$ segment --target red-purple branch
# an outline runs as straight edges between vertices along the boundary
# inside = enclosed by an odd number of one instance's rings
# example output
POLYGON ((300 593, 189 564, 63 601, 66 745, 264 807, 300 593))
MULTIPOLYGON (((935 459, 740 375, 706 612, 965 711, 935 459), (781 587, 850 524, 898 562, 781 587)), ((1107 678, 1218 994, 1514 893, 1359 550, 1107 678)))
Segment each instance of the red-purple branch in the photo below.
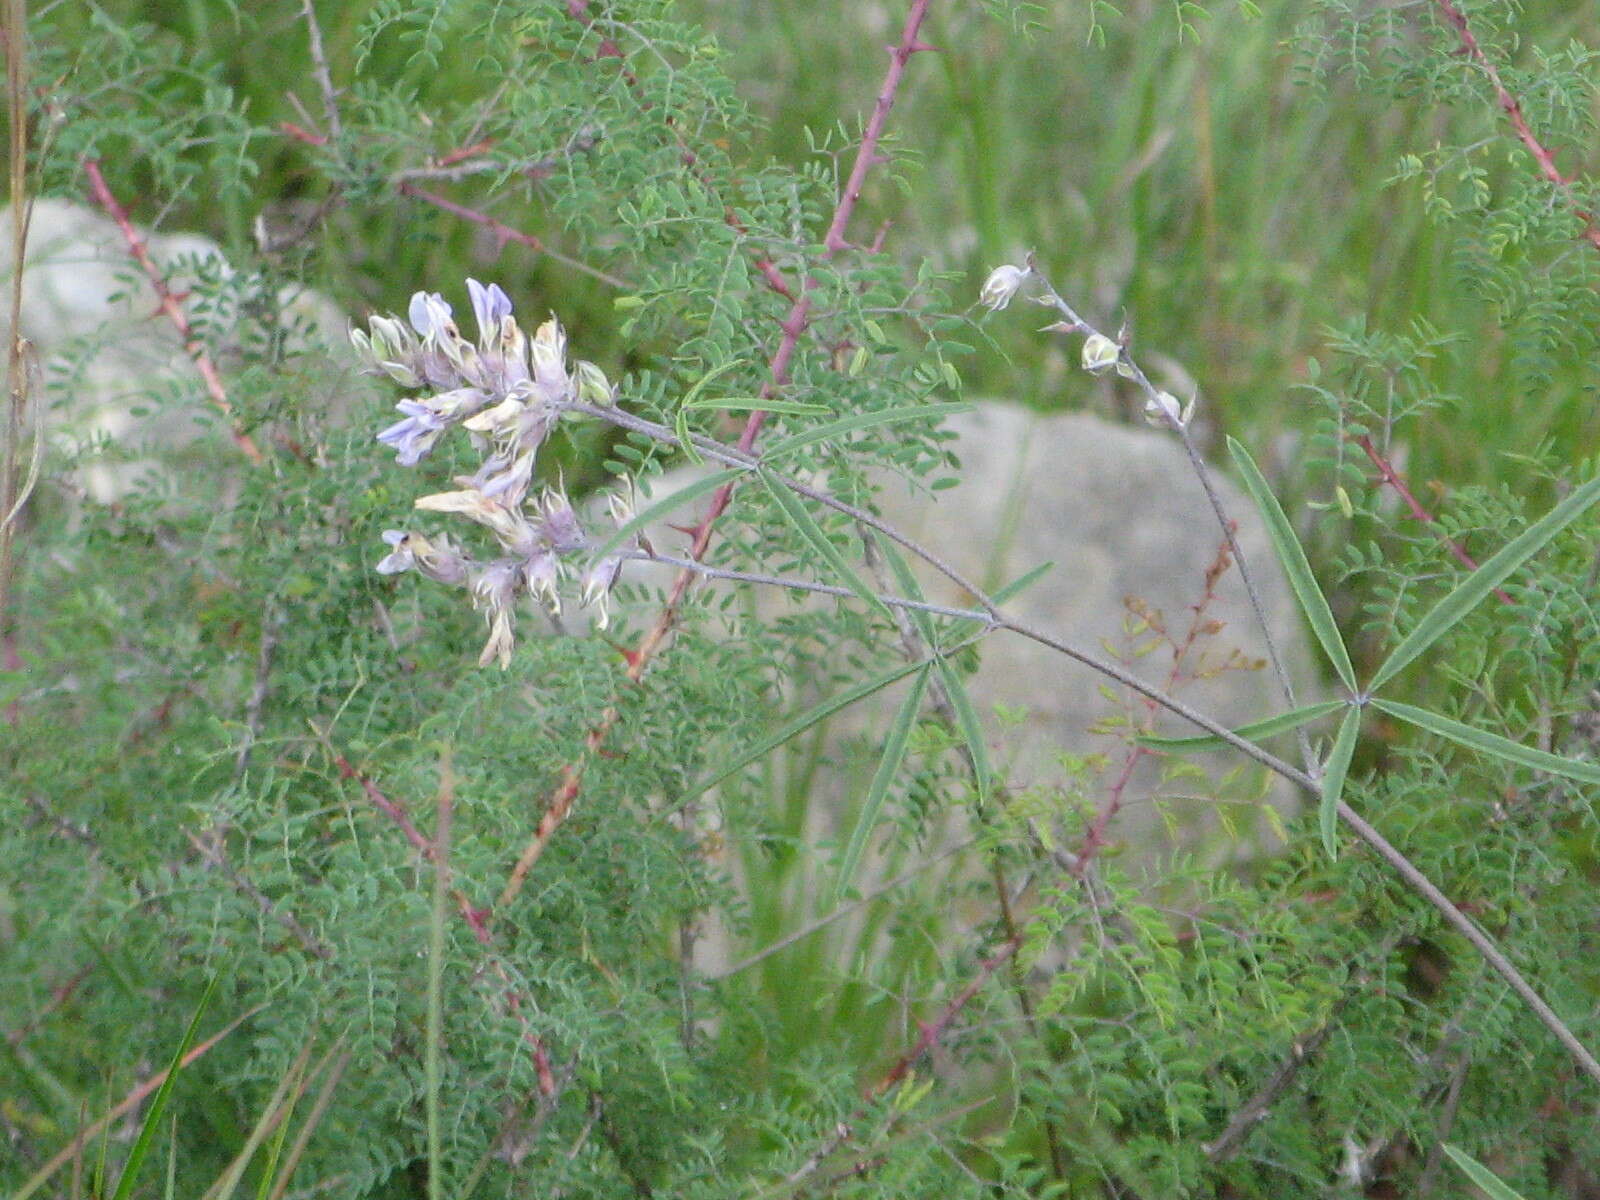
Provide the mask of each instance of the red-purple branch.
POLYGON ((1585 224, 1581 237, 1600 250, 1600 227, 1595 214, 1579 206, 1572 195, 1571 180, 1562 174, 1555 161, 1554 152, 1543 144, 1533 132, 1524 115, 1519 100, 1506 87, 1497 69, 1477 41, 1464 14, 1452 0, 1434 0, 1445 21, 1455 29, 1464 52, 1485 74, 1495 91, 1496 101, 1507 117, 1515 133, 1534 159, 1542 176, 1561 190, 1575 214, 1585 224))
MULTIPOLYGON (((845 187, 840 194, 824 240, 823 261, 849 245, 844 236, 859 201, 866 174, 875 163, 883 161, 877 151, 888 116, 903 80, 906 63, 915 53, 933 49, 918 38, 931 0, 913 0, 897 44, 888 48, 890 62, 845 187)), ((498 902, 501 907, 515 898, 536 861, 577 800, 590 753, 563 768, 562 780, 547 803, 536 833, 514 867, 498 902)), ((780 323, 781 339, 768 364, 769 380, 761 389, 762 398, 773 397, 788 384, 791 362, 809 322, 814 278, 804 278, 784 320, 780 323)), ((696 573, 687 569, 681 571, 658 617, 633 650, 625 653, 629 681, 638 682, 673 630, 683 598, 696 573)), ((730 482, 713 493, 704 517, 693 530, 688 557, 699 562, 709 548, 717 521, 730 503, 734 485, 730 482)), ((737 444, 745 454, 753 449, 768 415, 759 409, 749 416, 737 444)), ((617 720, 616 708, 611 708, 585 738, 588 752, 596 751, 617 720)), ((580 4, 573 15, 584 12, 580 4)))
MULTIPOLYGON (((1369 436, 1363 435, 1354 439, 1363 450, 1378 471, 1383 481, 1391 487, 1407 506, 1414 519, 1426 524, 1436 524, 1436 518, 1417 500, 1405 481, 1376 447, 1369 436)), ((1447 548, 1455 559, 1469 570, 1475 570, 1478 566, 1477 561, 1452 539, 1447 536, 1443 539, 1447 548)), ((1509 605, 1515 602, 1502 588, 1496 588, 1494 594, 1503 603, 1509 605)))
MULTIPOLYGON (((187 317, 160 270, 150 258, 144 241, 132 224, 126 212, 109 189, 96 159, 84 159, 83 166, 96 201, 118 225, 132 255, 145 273, 158 297, 161 309, 182 339, 184 349, 194 363, 215 408, 231 421, 233 411, 220 377, 202 342, 194 335, 187 317)), ((264 456, 248 435, 233 426, 230 431, 233 441, 252 463, 261 464, 264 456)))

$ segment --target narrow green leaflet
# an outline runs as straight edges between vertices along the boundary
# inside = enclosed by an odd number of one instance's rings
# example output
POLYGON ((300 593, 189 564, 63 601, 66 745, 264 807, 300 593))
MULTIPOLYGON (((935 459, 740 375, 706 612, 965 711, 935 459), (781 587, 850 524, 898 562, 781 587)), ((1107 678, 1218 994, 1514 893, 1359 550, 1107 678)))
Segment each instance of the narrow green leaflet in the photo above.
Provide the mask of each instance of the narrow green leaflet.
POLYGON ((747 468, 729 468, 690 484, 647 507, 617 529, 592 555, 597 560, 609 554, 629 538, 680 507, 746 473, 747 468))
POLYGON ((693 384, 684 397, 675 418, 675 426, 681 447, 692 462, 698 465, 704 461, 692 445, 687 413, 692 408, 697 407, 697 398, 710 382, 740 364, 738 360, 734 359, 715 367, 693 384))
POLYGON ((889 790, 903 763, 911 730, 919 713, 928 678, 928 671, 925 666, 917 675, 907 696, 897 713, 886 740, 884 751, 869 787, 860 815, 845 850, 834 892, 834 903, 840 902, 847 892, 870 835, 876 826, 878 816, 889 790))
POLYGON ((812 517, 798 496, 764 470, 758 470, 759 476, 791 524, 825 560, 841 580, 855 593, 892 621, 893 617, 888 608, 858 575, 812 517))
POLYGON ((1031 586, 1055 567, 1054 561, 1047 561, 1002 587, 991 595, 991 599, 996 606, 1005 603, 1031 586))
MULTIPOLYGON (((1239 727, 1232 731, 1238 738, 1253 741, 1298 728, 1349 704, 1346 700, 1322 702, 1297 708, 1284 713, 1239 727)), ((1230 744, 1218 735, 1205 735, 1177 738, 1170 738, 1145 735, 1136 739, 1139 744, 1151 749, 1177 752, 1206 750, 1224 747, 1230 744)))
MULTIPOLYGON (((971 761, 979 804, 986 805, 990 795, 992 772, 981 724, 961 673, 938 648, 935 628, 930 614, 912 608, 909 613, 926 646, 935 651, 935 665, 945 692, 954 711, 955 720, 971 761)), ((888 540, 875 532, 874 536, 881 551, 893 570, 902 592, 910 599, 923 600, 924 595, 904 558, 888 540)))
POLYGON ((933 660, 924 659, 899 666, 863 682, 838 695, 820 702, 747 750, 686 792, 679 803, 686 802, 715 786, 821 721, 874 693, 915 672, 927 668, 933 660))
POLYGON ((972 406, 966 403, 949 402, 889 409, 853 415, 817 428, 798 433, 769 445, 762 454, 763 461, 770 462, 803 447, 826 441, 857 430, 888 424, 928 418, 935 418, 969 410, 972 406))
POLYGON ((1472 1157, 1451 1144, 1445 1143, 1442 1147, 1443 1152, 1466 1176, 1492 1200, 1526 1200, 1523 1196, 1501 1180, 1488 1169, 1472 1157))
POLYGON ((830 411, 826 406, 797 401, 773 399, 756 397, 722 397, 685 401, 680 408, 696 410, 723 410, 760 411, 789 415, 814 415, 825 414, 830 411))
POLYGON ((1338 811, 1348 770, 1356 744, 1361 720, 1361 708, 1351 705, 1344 716, 1333 746, 1322 772, 1322 786, 1319 810, 1319 823, 1322 840, 1330 858, 1337 858, 1337 837, 1338 811))
POLYGON ((206 1009, 216 984, 215 977, 208 984, 169 1063, 166 1075, 145 1113, 139 1133, 126 1161, 112 1200, 126 1200, 132 1193, 144 1161, 147 1156, 186 1055, 194 1042, 202 1016, 206 1009))
POLYGON ((1434 606, 1378 669, 1369 688, 1374 691, 1408 665, 1463 618, 1470 610, 1600 498, 1600 474, 1573 491, 1549 512, 1482 564, 1434 606))
POLYGON ((1316 582, 1305 554, 1285 514, 1247 450, 1234 438, 1228 437, 1228 447, 1246 487, 1261 514, 1269 535, 1294 592, 1319 642, 1342 682, 1352 692, 1357 691, 1353 668, 1329 607, 1316 582))
POLYGON ((1600 766, 1554 755, 1470 726, 1427 710, 1398 702, 1374 698, 1371 703, 1384 712, 1472 749, 1535 769, 1592 784, 1600 784, 1600 766))

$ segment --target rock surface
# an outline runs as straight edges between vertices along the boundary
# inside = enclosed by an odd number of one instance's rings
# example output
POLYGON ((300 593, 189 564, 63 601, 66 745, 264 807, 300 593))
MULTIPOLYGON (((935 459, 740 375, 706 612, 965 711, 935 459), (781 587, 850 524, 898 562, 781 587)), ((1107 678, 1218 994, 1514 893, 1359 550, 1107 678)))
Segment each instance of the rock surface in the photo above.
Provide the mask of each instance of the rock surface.
MULTIPOLYGON (((1004 607, 1020 621, 1102 657, 1121 657, 1139 677, 1167 688, 1174 657, 1169 647, 1134 653, 1154 640, 1142 621, 1161 621, 1178 641, 1186 636, 1224 541, 1220 526, 1179 440, 1168 432, 1119 424, 1085 413, 1040 415, 1009 404, 989 403, 953 418, 946 426, 959 436, 951 446, 962 463, 959 486, 931 494, 891 480, 879 501, 885 517, 989 591, 1049 561, 1055 567, 1004 607)), ((1143 702, 1082 665, 1031 641, 1004 632, 987 638, 970 692, 986 726, 996 763, 1005 767, 1012 788, 1064 788, 1092 810, 1102 804, 1127 752, 1126 738, 1095 730, 1120 713, 1143 719, 1143 702), (1027 711, 1019 725, 997 720, 996 706, 1027 711), (1104 763, 1064 763, 1062 756, 1104 756, 1104 763)), ((1230 784, 1229 821, 1220 821, 1205 786, 1192 779, 1164 779, 1156 758, 1143 760, 1127 787, 1109 835, 1140 857, 1181 845, 1216 863, 1251 855, 1272 838, 1259 799, 1290 812, 1299 802, 1287 787, 1270 786, 1254 768, 1230 784)), ((1286 702, 1269 668, 1236 665, 1266 659, 1266 649, 1235 566, 1220 575, 1204 618, 1219 624, 1191 649, 1177 695, 1230 727, 1282 711, 1286 702)), ((1215 482, 1263 601, 1269 628, 1302 694, 1308 690, 1309 658, 1300 616, 1254 508, 1238 488, 1217 472, 1215 482)), ((855 750, 835 755, 841 806, 864 786, 898 695, 857 708, 840 724, 855 750)), ((962 607, 972 603, 952 583, 920 570, 929 600, 962 607)), ((1185 737, 1198 731, 1162 711, 1154 732, 1185 737)), ((1215 776, 1239 764, 1237 754, 1200 759, 1215 776)), ((675 473, 651 489, 660 498, 690 480, 691 473, 675 473)), ((778 613, 786 602, 767 592, 758 601, 763 612, 778 613)), ((662 530, 654 544, 670 553, 683 538, 662 530)))
MULTIPOLYGON (((48 423, 55 445, 76 454, 100 445, 113 452, 87 460, 77 478, 93 499, 103 502, 119 497, 154 461, 140 456, 143 448, 158 445, 165 451, 191 442, 215 416, 175 329, 158 308, 158 299, 115 223, 95 209, 65 200, 39 199, 33 204, 23 279, 22 334, 35 346, 52 411, 48 423)), ((197 234, 140 232, 150 256, 184 304, 193 327, 225 362, 228 347, 249 334, 247 313, 259 300, 261 284, 234 272, 215 243, 197 234)), ((297 341, 317 338, 339 345, 346 321, 335 306, 312 291, 284 289, 277 298, 286 332, 297 341)), ((15 270, 9 236, 0 240, 0 272, 8 282, 15 270)), ((0 327, 9 338, 9 311, 0 312, 0 327)), ((9 209, 0 214, 0 228, 10 229, 9 209)))

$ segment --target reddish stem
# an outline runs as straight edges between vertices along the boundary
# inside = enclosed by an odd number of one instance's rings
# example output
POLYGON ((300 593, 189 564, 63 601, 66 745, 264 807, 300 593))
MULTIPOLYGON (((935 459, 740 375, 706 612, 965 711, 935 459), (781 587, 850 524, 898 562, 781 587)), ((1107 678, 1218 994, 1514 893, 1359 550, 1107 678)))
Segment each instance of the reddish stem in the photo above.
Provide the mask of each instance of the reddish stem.
POLYGON ((934 1021, 922 1025, 918 1039, 896 1062, 890 1070, 868 1093, 870 1099, 882 1096, 903 1080, 913 1066, 944 1034, 954 1020, 995 972, 1015 955, 1021 944, 1021 936, 1017 935, 1007 940, 995 954, 981 963, 978 973, 945 1008, 934 1021))
MULTIPOLYGON (((890 62, 845 187, 838 200, 824 240, 823 261, 831 259, 836 251, 847 246, 844 236, 857 205, 868 169, 883 158, 876 153, 886 121, 902 82, 905 66, 914 53, 932 49, 917 37, 926 18, 930 0, 913 0, 897 44, 889 49, 890 62)), ((548 801, 536 832, 511 872, 496 907, 504 907, 514 899, 551 837, 568 816, 580 792, 586 764, 615 724, 619 713, 613 705, 585 738, 586 754, 563 768, 562 780, 548 801)), ((770 399, 786 386, 799 339, 808 327, 814 278, 805 277, 780 328, 783 335, 768 364, 769 379, 759 394, 770 399)), ((681 571, 659 616, 632 651, 625 654, 628 680, 638 683, 674 628, 684 595, 697 574, 687 569, 681 571)), ((688 557, 700 562, 710 546, 716 522, 730 503, 734 485, 730 482, 713 493, 704 517, 695 528, 688 557)), ((748 419, 737 444, 739 451, 750 453, 767 419, 766 410, 755 410, 748 419)))
MULTIPOLYGON (((1353 439, 1362 448, 1378 471, 1383 481, 1391 487, 1407 506, 1413 518, 1425 524, 1437 524, 1436 519, 1416 498, 1405 481, 1377 448, 1368 435, 1362 435, 1353 439)), ((1469 570, 1475 570, 1479 565, 1476 560, 1452 539, 1446 536, 1444 542, 1447 548, 1455 559, 1469 570)), ((1494 594, 1503 603, 1509 605, 1515 602, 1503 589, 1496 588, 1494 594)))
MULTIPOLYGON (((182 339, 184 349, 194 363, 217 410, 232 421, 233 411, 220 377, 203 344, 193 333, 188 319, 161 272, 150 258, 144 241, 132 224, 126 212, 112 194, 95 159, 85 159, 82 164, 95 199, 117 224, 123 235, 131 254, 141 267, 159 298, 160 307, 182 339)), ((252 463, 261 464, 263 456, 250 437, 235 426, 231 431, 232 440, 252 463)))
POLYGON ((1579 206, 1573 197, 1570 179, 1562 174, 1556 164, 1554 153, 1539 140, 1528 124, 1519 101, 1505 85, 1498 71, 1473 34, 1465 15, 1452 0, 1435 0, 1436 5, 1446 21, 1455 29, 1464 52, 1482 69, 1494 89, 1497 103, 1505 113, 1515 133, 1534 159, 1542 176, 1560 189, 1574 213, 1585 224, 1581 237, 1600 250, 1600 229, 1595 214, 1579 206))

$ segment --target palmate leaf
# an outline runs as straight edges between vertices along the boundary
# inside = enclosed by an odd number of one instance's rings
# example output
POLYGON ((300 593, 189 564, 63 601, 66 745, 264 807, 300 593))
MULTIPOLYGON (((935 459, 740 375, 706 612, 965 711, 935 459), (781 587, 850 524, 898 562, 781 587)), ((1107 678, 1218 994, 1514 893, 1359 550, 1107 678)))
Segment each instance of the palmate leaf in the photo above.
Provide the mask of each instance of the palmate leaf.
POLYGON ((928 670, 925 666, 917 674, 911 688, 896 715, 885 742, 884 750, 872 779, 858 819, 845 850, 834 892, 834 903, 841 902, 848 890, 868 840, 877 823, 878 815, 890 789, 903 764, 911 730, 920 710, 928 679, 928 670))
POLYGON ((1470 610, 1600 498, 1600 474, 1573 491, 1548 513, 1483 563, 1433 607, 1376 671, 1369 688, 1374 691, 1392 678, 1459 622, 1470 610))
POLYGON ((1403 703, 1376 698, 1371 701, 1373 706, 1391 715, 1464 746, 1534 769, 1588 783, 1600 785, 1600 766, 1570 759, 1539 750, 1420 708, 1403 703))
MULTIPOLYGON (((934 664, 954 713, 956 725, 966 747, 973 770, 979 805, 987 804, 990 794, 992 774, 986 743, 976 709, 960 672, 939 649, 931 614, 912 608, 909 613, 925 645, 935 652, 934 664)), ((910 599, 923 600, 924 596, 916 579, 903 557, 887 539, 875 533, 877 545, 894 572, 902 592, 910 599)))
POLYGON ((790 721, 693 786, 681 797, 680 804, 685 803, 728 778, 823 720, 907 676, 928 667, 932 661, 931 657, 896 667, 871 678, 836 696, 827 698, 790 721))
MULTIPOLYGON (((1239 727, 1232 731, 1238 738, 1253 741, 1298 728, 1346 706, 1348 702, 1335 700, 1323 702, 1297 708, 1284 713, 1239 727)), ((1170 738, 1145 735, 1136 739, 1139 744, 1148 748, 1164 751, 1197 751, 1221 748, 1230 744, 1218 735, 1203 735, 1179 738, 1170 738)))
POLYGON ((1328 604, 1316 582, 1305 554, 1285 514, 1247 450, 1234 438, 1228 437, 1228 447, 1245 485, 1261 515, 1280 562, 1313 632, 1342 682, 1353 693, 1357 690, 1353 668, 1328 604))
POLYGON ((796 450, 862 429, 912 420, 941 417, 970 410, 970 403, 948 402, 888 409, 853 415, 817 428, 800 432, 773 443, 764 450, 761 457, 764 462, 774 461, 796 450))
POLYGON ((758 470, 758 475, 791 525, 824 559, 843 582, 857 595, 892 621, 893 617, 888 608, 867 585, 850 565, 806 509, 800 497, 773 477, 767 470, 758 470))
POLYGON ((1319 827, 1324 846, 1330 858, 1337 858, 1337 835, 1338 811, 1348 770, 1356 744, 1361 720, 1361 708, 1350 704, 1342 721, 1332 749, 1323 767, 1319 808, 1319 827))

